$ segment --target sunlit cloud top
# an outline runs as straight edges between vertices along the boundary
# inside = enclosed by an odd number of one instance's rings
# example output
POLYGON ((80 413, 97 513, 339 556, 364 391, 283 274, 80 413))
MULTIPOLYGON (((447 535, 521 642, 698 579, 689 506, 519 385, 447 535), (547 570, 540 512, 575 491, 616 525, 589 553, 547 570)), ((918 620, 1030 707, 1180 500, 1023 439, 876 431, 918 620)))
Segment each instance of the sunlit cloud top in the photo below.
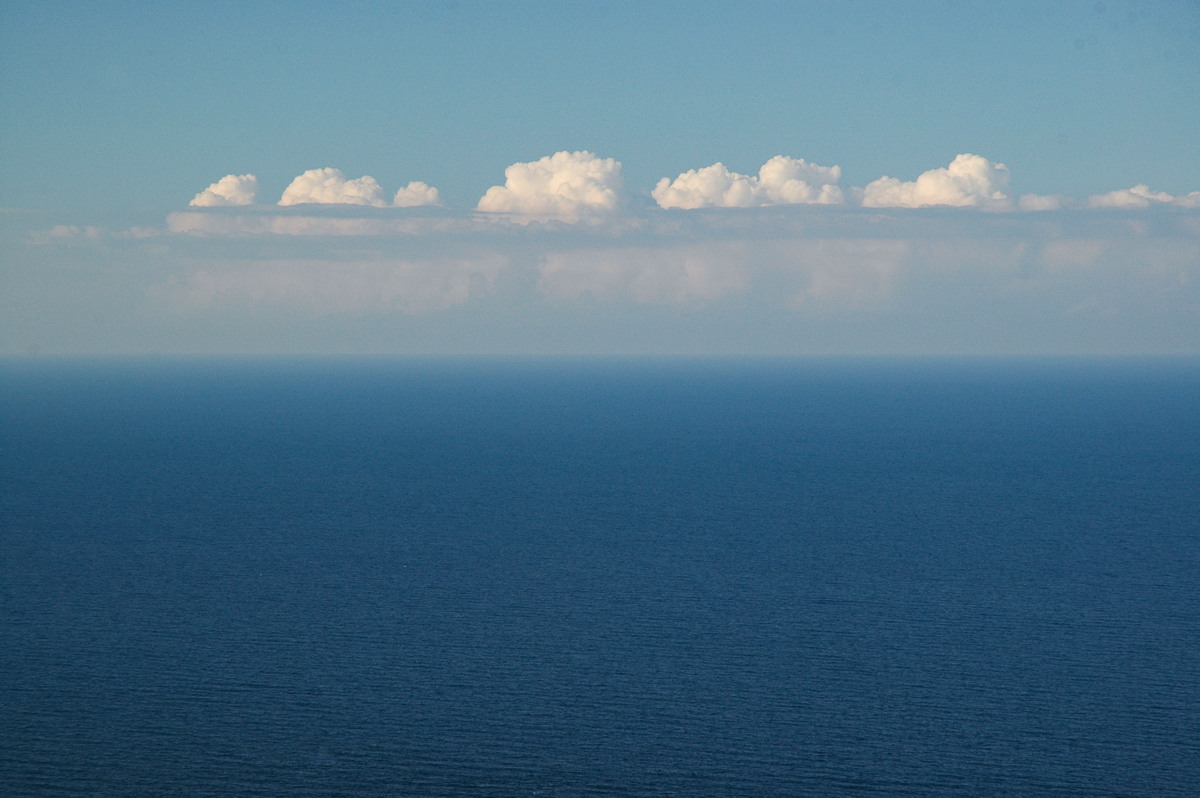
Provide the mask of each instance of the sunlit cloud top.
POLYGON ((254 204, 258 189, 258 180, 253 174, 237 175, 230 174, 222 178, 194 197, 189 204, 199 207, 242 206, 254 204))
POLYGON ((372 176, 365 176, 355 179, 347 179, 339 169, 331 168, 309 169, 295 178, 285 190, 278 203, 282 206, 305 204, 345 204, 381 207, 387 204, 383 197, 383 189, 372 176))
POLYGON ((623 200, 623 181, 620 162, 585 151, 571 152, 561 151, 532 162, 513 164, 506 169, 504 185, 490 187, 477 204, 478 211, 507 213, 575 220, 610 213, 618 209, 623 200))
POLYGON ((683 173, 673 180, 662 177, 651 194, 661 207, 688 209, 711 207, 745 207, 796 204, 841 204, 844 200, 842 189, 837 184, 842 172, 838 166, 826 167, 780 155, 772 158, 761 167, 757 177, 744 175, 731 171, 721 163, 683 173))
POLYGON ((926 171, 913 181, 905 182, 889 177, 883 177, 868 184, 863 191, 862 204, 868 207, 916 207, 939 206, 970 207, 992 210, 1008 210, 1012 208, 1012 202, 1007 192, 1009 179, 1008 169, 1003 164, 991 162, 977 154, 959 154, 947 167, 926 171))
MULTIPOLYGON (((990 211, 1052 211, 1077 206, 1076 200, 1061 194, 1018 194, 1010 189, 1011 174, 1005 165, 972 153, 960 153, 947 166, 930 169, 907 181, 886 175, 859 187, 841 187, 842 167, 825 166, 785 155, 772 156, 753 176, 739 173, 719 162, 660 179, 646 194, 662 209, 685 210, 803 205, 858 206, 869 208, 908 208, 949 207, 990 211)), ((505 183, 488 188, 475 206, 476 211, 504 217, 521 225, 531 221, 596 222, 631 209, 631 194, 624 182, 621 161, 586 151, 560 151, 534 161, 513 163, 505 169, 505 183)), ((389 204, 382 186, 370 175, 349 179, 337 168, 309 169, 290 182, 278 202, 278 206, 317 205, 409 208, 443 206, 440 190, 417 180, 398 189, 389 204)), ((1141 184, 1089 197, 1083 205, 1093 208, 1144 208, 1158 206, 1200 207, 1200 191, 1176 197, 1141 184)), ((195 196, 189 204, 195 207, 253 206, 260 188, 256 176, 229 174, 195 196)))

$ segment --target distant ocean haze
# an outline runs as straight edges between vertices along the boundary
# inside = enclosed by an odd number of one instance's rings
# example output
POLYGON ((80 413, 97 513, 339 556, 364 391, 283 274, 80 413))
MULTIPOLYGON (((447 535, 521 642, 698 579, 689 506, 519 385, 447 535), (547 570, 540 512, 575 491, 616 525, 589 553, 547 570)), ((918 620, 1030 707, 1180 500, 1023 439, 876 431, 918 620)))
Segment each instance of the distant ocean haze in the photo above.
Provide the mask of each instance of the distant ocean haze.
POLYGON ((1200 360, 1142 360, 199 359, 7 360, 0 365, 0 534, 4 535, 0 625, 0 791, 12 795, 483 796, 898 795, 1196 796, 1200 786, 1200 360))

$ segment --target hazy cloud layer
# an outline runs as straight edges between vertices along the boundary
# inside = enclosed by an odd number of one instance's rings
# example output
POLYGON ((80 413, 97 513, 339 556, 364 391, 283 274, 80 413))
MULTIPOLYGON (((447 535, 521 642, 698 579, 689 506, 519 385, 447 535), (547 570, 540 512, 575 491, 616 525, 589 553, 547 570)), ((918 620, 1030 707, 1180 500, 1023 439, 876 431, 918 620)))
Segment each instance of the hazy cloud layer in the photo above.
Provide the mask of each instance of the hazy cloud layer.
POLYGON ((796 204, 841 204, 844 200, 843 192, 837 183, 841 175, 840 166, 825 167, 780 155, 772 158, 760 168, 758 176, 748 176, 731 171, 721 163, 683 173, 673 180, 663 177, 652 191, 652 196, 660 207, 687 209, 719 207, 747 207, 796 204))
POLYGON ((1063 195, 1022 194, 1019 200, 1018 207, 1021 211, 1049 211, 1058 210, 1068 207, 1072 204, 1071 199, 1063 195))
MULTIPOLYGON (((237 351, 251 351, 277 329, 311 329, 308 347, 332 347, 319 331, 343 330, 348 352, 370 337, 372 351, 410 351, 416 338, 384 338, 382 329, 437 330, 457 335, 456 351, 629 351, 628 347, 654 349, 663 334, 688 351, 899 352, 1200 351, 1200 213, 1159 200, 1144 208, 1046 210, 1038 213, 977 213, 970 207, 923 209, 798 205, 678 212, 649 207, 591 218, 588 224, 528 224, 510 215, 438 208, 311 206, 303 208, 197 207, 170 215, 165 227, 116 230, 69 222, 30 232, 18 245, 9 240, 0 342, 10 350, 63 335, 30 307, 78 308, 78 347, 128 326, 131 341, 153 322, 160 338, 186 348, 204 336, 225 341, 239 329, 251 343, 228 343, 237 351), (508 344, 491 343, 499 329, 507 330, 508 344)), ((437 349, 437 341, 428 337, 420 347, 437 349)))
POLYGON ((507 213, 574 221, 595 217, 616 211, 622 202, 623 181, 620 163, 612 158, 601 158, 588 151, 570 152, 562 151, 533 162, 512 164, 505 171, 505 185, 490 187, 478 203, 477 210, 493 213, 507 213))
POLYGON ((978 155, 961 153, 947 167, 930 170, 920 175, 915 181, 905 182, 889 177, 883 177, 868 184, 863 191, 862 204, 867 207, 886 207, 913 208, 935 206, 973 207, 990 210, 1010 210, 1014 206, 1007 192, 1009 178, 1008 169, 1002 164, 994 163, 978 155))
POLYGON ((638 302, 682 304, 702 303, 745 290, 749 275, 748 264, 737 256, 737 250, 744 249, 739 243, 714 248, 710 246, 683 246, 659 248, 625 248, 583 249, 550 253, 538 266, 539 275, 538 286, 543 293, 555 298, 575 298, 588 294, 598 299, 630 298, 638 302))
POLYGON ((365 176, 355 179, 347 179, 339 169, 331 168, 309 169, 294 179, 284 192, 278 204, 284 206, 303 204, 343 204, 382 207, 386 205, 381 186, 373 177, 365 176))
POLYGON ((236 175, 230 174, 222 178, 194 197, 188 205, 202 207, 239 206, 253 205, 258 189, 258 180, 253 174, 236 175))
POLYGON ((507 261, 501 256, 493 255, 474 259, 413 260, 390 259, 347 261, 310 259, 274 259, 213 263, 158 286, 156 292, 185 310, 196 312, 231 304, 247 306, 272 305, 290 307, 317 314, 355 314, 397 311, 418 315, 462 304, 474 293, 487 290, 507 261))
POLYGON ((356 211, 331 207, 325 208, 308 207, 273 211, 258 209, 254 212, 179 211, 167 214, 166 231, 170 233, 218 237, 275 236, 334 237, 367 237, 426 236, 437 234, 466 235, 494 231, 508 219, 497 220, 484 214, 413 206, 356 211))
MULTIPOLYGON (((379 210, 366 217, 339 215, 214 209, 175 213, 157 239, 210 241, 239 265, 236 269, 200 269, 185 280, 189 306, 208 307, 235 299, 311 308, 425 312, 464 303, 507 271, 514 285, 532 283, 545 301, 592 300, 708 307, 740 297, 754 297, 753 302, 802 312, 864 312, 900 301, 919 285, 936 285, 949 296, 965 288, 1033 296, 1050 285, 1075 287, 1080 300, 1124 282, 1152 279, 1162 290, 1192 297, 1200 308, 1200 221, 1194 215, 1136 211, 1113 217, 1085 209, 1026 215, 836 207, 759 208, 732 214, 719 208, 681 215, 657 211, 602 220, 584 226, 536 227, 468 211, 379 210), (276 257, 292 238, 305 257, 276 257), (260 267, 242 253, 248 248, 263 253, 260 267), (364 259, 364 247, 379 252, 364 259)), ((94 241, 100 236, 95 228, 63 227, 50 231, 54 240, 94 241)))

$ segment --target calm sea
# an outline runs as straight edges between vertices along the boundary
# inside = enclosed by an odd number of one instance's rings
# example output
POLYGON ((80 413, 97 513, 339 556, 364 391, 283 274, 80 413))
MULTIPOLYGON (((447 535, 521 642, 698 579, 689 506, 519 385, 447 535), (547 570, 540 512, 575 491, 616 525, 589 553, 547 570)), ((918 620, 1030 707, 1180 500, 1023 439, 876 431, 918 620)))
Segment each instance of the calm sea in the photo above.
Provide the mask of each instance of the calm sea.
POLYGON ((564 361, 114 360, 5 362, 0 368, 0 794, 16 796, 819 796, 864 795, 1194 796, 1200 794, 1200 361, 1157 361, 564 361))

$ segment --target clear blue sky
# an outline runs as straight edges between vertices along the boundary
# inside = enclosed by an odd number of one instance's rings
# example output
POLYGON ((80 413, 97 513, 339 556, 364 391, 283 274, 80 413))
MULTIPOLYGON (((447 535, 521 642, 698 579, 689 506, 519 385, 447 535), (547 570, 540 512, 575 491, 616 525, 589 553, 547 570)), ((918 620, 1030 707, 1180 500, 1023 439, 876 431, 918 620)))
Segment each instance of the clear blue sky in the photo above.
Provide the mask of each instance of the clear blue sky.
MULTIPOLYGON (((1041 335, 1028 329, 1042 313, 1016 288, 992 326, 964 338, 963 285, 936 283, 916 297, 913 258, 932 270, 929 245, 914 245, 906 228, 887 239, 898 249, 884 257, 861 209, 847 210, 819 258, 830 276, 816 278, 813 236, 765 211, 735 215, 756 240, 800 238, 808 299, 851 274, 872 274, 851 315, 755 305, 750 297, 772 293, 760 269, 777 270, 793 254, 742 253, 735 235, 717 241, 745 271, 727 275, 715 259, 702 265, 706 283, 681 290, 594 282, 617 279, 594 240, 564 241, 521 224, 519 232, 424 236, 420 244, 337 238, 304 262, 344 263, 369 248, 361 280, 380 280, 383 261, 426 264, 468 248, 472 263, 506 263, 466 270, 467 288, 429 308, 395 288, 393 305, 365 307, 349 299, 333 308, 283 298, 272 304, 229 270, 296 261, 295 242, 244 229, 231 239, 184 237, 166 220, 207 186, 227 174, 256 174, 259 206, 271 206, 297 174, 324 166, 377 179, 386 200, 411 180, 438 188, 446 219, 462 225, 486 190, 504 183, 506 166, 580 149, 621 162, 623 206, 638 220, 659 212, 650 195, 657 181, 716 163, 748 176, 776 154, 839 168, 846 196, 886 175, 908 182, 969 152, 1008 167, 1004 201, 1015 207, 1021 194, 1066 195, 1065 226, 1051 233, 1027 214, 991 215, 965 210, 935 222, 934 237, 965 254, 982 236, 1007 253, 1004 269, 1080 261, 1110 270, 1097 294, 1080 281, 1045 312, 1079 314, 1092 303, 1139 292, 1117 265, 1123 257, 1154 260, 1177 288, 1135 311, 1158 326, 1131 348, 1137 351, 1200 351, 1200 329, 1186 322, 1196 308, 1196 208, 1152 208, 1154 241, 1122 244, 1134 211, 1089 211, 1087 197, 1143 184, 1174 199, 1200 190, 1200 2, 805 3, 801 2, 94 3, 5 0, 0 11, 0 205, 4 210, 0 351, 311 351, 550 351, 630 351, 655 348, 628 330, 643 329, 667 351, 953 351, 1000 351, 1115 351, 1126 333, 1045 325, 1041 335), (218 274, 245 307, 191 310, 171 321, 152 299, 218 274), (891 323, 866 324, 863 296, 893 297, 891 323), (593 277, 566 286, 558 268, 577 249, 593 277), (80 306, 96 302, 101 323, 84 323, 80 306), (917 335, 912 318, 946 319, 917 335), (1101 255, 1080 246, 1091 239, 1109 242, 1101 255), (1175 309, 1163 322, 1156 301, 1175 309)), ((688 268, 687 246, 706 246, 722 219, 676 211, 693 239, 664 238, 666 228, 619 241, 620 263, 641 262, 644 274, 688 268)), ((909 209, 885 213, 887 224, 934 213, 909 209)))
POLYGON ((842 166, 847 181, 861 185, 884 174, 909 178, 967 151, 1007 164, 1020 191, 1079 196, 1145 183, 1174 195, 1200 189, 1200 4, 1195 2, 809 3, 564 3, 60 2, 7 0, 0 8, 1 205, 11 207, 172 206, 226 173, 252 172, 279 191, 303 169, 331 166, 390 185, 418 178, 437 186, 455 204, 471 205, 510 163, 580 148, 622 161, 630 188, 648 191, 658 178, 719 161, 748 172, 778 153, 842 166))

